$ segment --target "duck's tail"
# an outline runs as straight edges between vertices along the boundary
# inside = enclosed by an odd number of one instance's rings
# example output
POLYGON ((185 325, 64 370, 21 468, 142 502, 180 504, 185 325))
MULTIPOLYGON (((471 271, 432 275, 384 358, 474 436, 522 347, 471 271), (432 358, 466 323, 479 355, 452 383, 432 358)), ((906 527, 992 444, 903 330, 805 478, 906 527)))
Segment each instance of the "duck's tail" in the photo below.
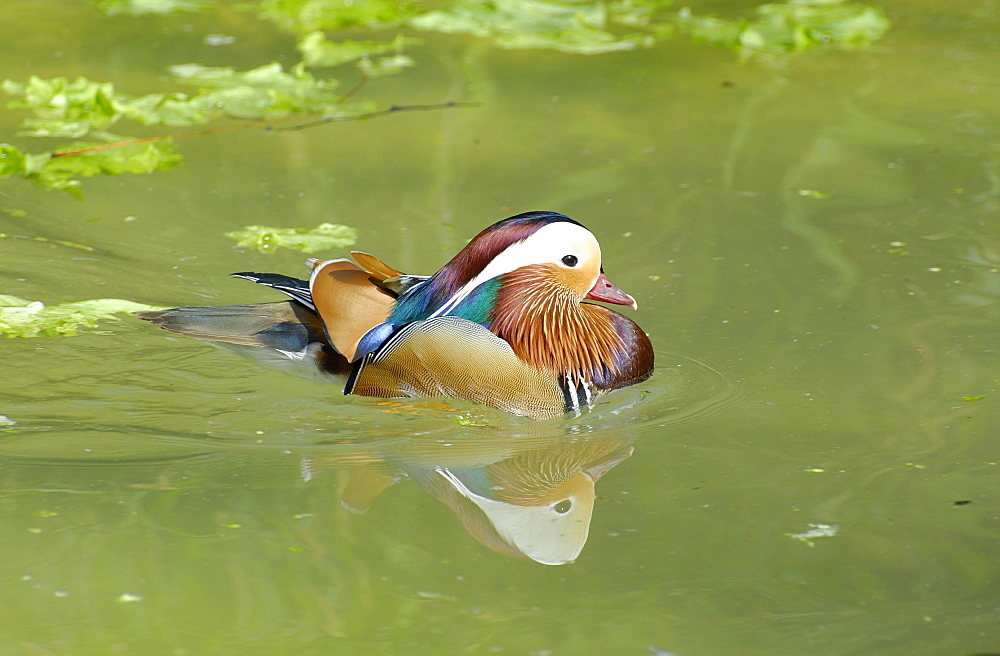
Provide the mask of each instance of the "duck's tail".
POLYGON ((161 311, 137 312, 136 316, 172 332, 201 340, 236 351, 255 359, 268 361, 275 355, 279 361, 285 359, 301 362, 315 360, 316 366, 324 373, 342 375, 350 371, 350 363, 330 346, 322 325, 315 312, 295 301, 258 304, 203 307, 181 307, 161 311))

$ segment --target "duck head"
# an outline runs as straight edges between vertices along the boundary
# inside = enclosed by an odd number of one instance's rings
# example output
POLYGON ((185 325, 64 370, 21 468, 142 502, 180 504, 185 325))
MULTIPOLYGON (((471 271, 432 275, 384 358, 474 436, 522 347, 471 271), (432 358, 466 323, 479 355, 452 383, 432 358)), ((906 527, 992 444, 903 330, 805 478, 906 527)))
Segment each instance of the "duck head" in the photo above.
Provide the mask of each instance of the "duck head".
POLYGON ((450 261, 425 283, 400 298, 391 318, 393 322, 414 321, 447 314, 456 314, 484 324, 488 323, 490 310, 501 288, 527 283, 536 290, 537 299, 546 298, 553 304, 579 303, 586 299, 636 307, 635 299, 622 291, 609 280, 602 270, 600 245, 594 235, 583 225, 564 215, 552 212, 535 211, 521 214, 502 220, 483 230, 450 261))

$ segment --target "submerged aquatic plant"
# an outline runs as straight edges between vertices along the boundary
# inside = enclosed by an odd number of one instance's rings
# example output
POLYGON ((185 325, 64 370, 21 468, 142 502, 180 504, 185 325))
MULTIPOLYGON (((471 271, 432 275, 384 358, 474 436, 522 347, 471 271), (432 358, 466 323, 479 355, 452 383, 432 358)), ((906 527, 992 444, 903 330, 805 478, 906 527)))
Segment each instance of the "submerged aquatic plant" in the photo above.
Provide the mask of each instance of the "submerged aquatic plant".
MULTIPOLYGON (((16 98, 7 107, 32 112, 21 124, 21 135, 84 140, 42 152, 26 152, 11 143, 0 144, 0 178, 16 176, 80 197, 83 176, 162 172, 183 161, 173 145, 177 139, 309 119, 304 128, 336 120, 370 118, 390 113, 391 108, 353 99, 366 80, 408 69, 417 62, 406 50, 422 41, 403 30, 469 35, 507 49, 544 49, 573 54, 596 55, 654 45, 679 30, 697 40, 732 49, 744 57, 796 53, 817 47, 864 48, 884 34, 890 23, 881 10, 871 6, 837 0, 797 0, 758 6, 755 20, 729 20, 695 15, 688 9, 667 13, 671 0, 458 0, 433 5, 390 0, 260 0, 237 6, 274 23, 294 36, 303 60, 287 69, 275 62, 244 71, 191 63, 171 67, 173 82, 198 87, 193 94, 173 91, 134 96, 119 91, 112 82, 101 82, 82 77, 31 78, 26 82, 4 80, 0 90, 16 98), (198 127, 224 117, 248 122, 181 134, 133 139, 109 130, 132 122, 141 126, 198 127), (338 92, 338 79, 314 76, 307 68, 328 68, 353 64, 362 74, 362 82, 346 92, 338 92), (382 31, 388 28, 401 30, 393 39, 330 39, 329 31, 382 31)), ((133 15, 205 10, 217 4, 209 0, 100 0, 96 7, 105 13, 133 15)), ((463 103, 415 106, 420 109, 463 107, 463 103)))
POLYGON ((299 250, 305 253, 310 253, 333 248, 343 248, 353 245, 357 239, 357 229, 348 226, 329 223, 324 223, 312 229, 296 228, 280 228, 258 225, 250 225, 241 230, 226 233, 226 236, 235 240, 239 246, 253 248, 262 252, 272 253, 278 248, 287 248, 299 250))
POLYGON ((853 49, 866 47, 883 35, 890 27, 890 21, 880 9, 872 6, 836 0, 792 0, 785 3, 765 4, 758 7, 756 20, 727 20, 706 16, 696 16, 686 9, 679 14, 679 24, 682 30, 696 40, 736 51, 746 58, 756 54, 796 53, 819 47, 830 47, 840 49, 853 49))
POLYGON ((0 295, 0 335, 25 338, 62 336, 78 334, 81 330, 96 328, 99 322, 107 320, 118 321, 117 314, 162 309, 144 304, 120 299, 94 299, 47 306, 39 301, 32 301, 9 295, 0 295))

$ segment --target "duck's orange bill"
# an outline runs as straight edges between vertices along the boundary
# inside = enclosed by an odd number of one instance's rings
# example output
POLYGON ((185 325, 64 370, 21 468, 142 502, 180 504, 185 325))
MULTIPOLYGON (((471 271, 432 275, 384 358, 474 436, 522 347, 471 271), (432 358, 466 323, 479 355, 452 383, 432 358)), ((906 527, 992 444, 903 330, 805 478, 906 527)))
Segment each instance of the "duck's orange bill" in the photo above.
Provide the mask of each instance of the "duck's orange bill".
POLYGON ((621 290, 609 280, 603 272, 601 272, 595 284, 585 298, 588 299, 615 304, 632 306, 634 310, 637 309, 637 304, 634 298, 621 290))

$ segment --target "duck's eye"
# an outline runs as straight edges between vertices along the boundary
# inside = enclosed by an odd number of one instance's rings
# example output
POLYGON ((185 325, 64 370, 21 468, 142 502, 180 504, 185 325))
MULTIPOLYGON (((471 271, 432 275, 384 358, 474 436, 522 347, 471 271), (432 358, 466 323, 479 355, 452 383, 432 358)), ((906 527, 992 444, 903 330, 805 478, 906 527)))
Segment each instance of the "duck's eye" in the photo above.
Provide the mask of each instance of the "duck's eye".
POLYGON ((570 511, 572 507, 572 503, 569 499, 565 499, 560 501, 553 506, 554 511, 559 514, 564 514, 570 511))
POLYGON ((568 267, 575 267, 578 263, 578 258, 574 255, 566 255, 561 258, 562 263, 568 267))

